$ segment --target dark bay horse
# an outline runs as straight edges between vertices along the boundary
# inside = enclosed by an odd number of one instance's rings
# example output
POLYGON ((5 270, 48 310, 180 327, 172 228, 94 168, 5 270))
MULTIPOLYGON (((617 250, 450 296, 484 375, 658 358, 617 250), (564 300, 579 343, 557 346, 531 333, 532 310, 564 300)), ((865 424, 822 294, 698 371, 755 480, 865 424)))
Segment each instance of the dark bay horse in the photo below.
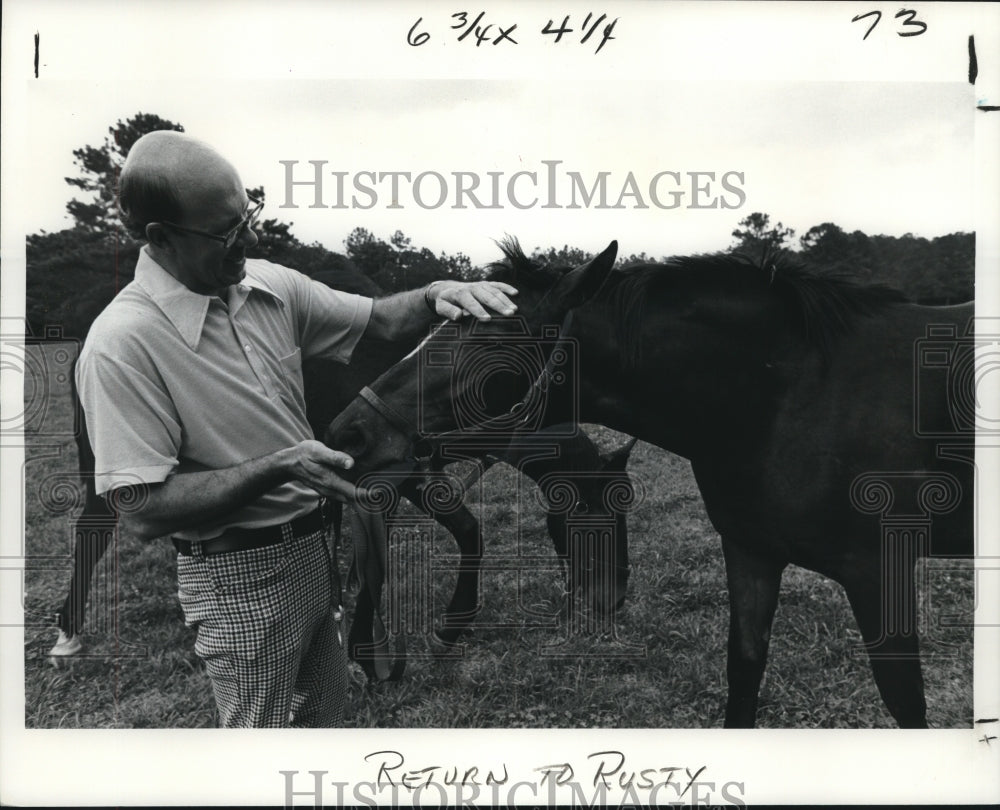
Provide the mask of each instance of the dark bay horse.
MULTIPOLYGON (((577 405, 579 418, 621 430, 690 459, 709 517, 722 539, 730 598, 726 727, 752 727, 783 570, 790 563, 822 573, 843 585, 859 626, 882 699, 900 727, 926 727, 926 710, 917 639, 914 570, 917 557, 973 555, 974 352, 971 335, 972 304, 941 308, 912 305, 893 291, 807 270, 785 259, 754 261, 734 255, 691 257, 610 272, 616 245, 567 275, 532 263, 514 242, 505 244, 506 262, 495 275, 520 287, 519 310, 534 336, 558 323, 579 348, 579 375, 575 385, 562 384, 543 373, 511 412, 544 395, 549 421, 568 417, 577 405)), ((358 399, 328 429, 326 440, 352 453, 362 436, 378 435, 384 440, 356 460, 363 470, 391 463, 455 430, 463 415, 453 404, 467 394, 458 375, 421 359, 443 351, 459 352, 463 341, 482 340, 467 322, 460 336, 430 337, 422 348, 371 385, 371 396, 358 399), (392 425, 369 403, 380 400, 414 426, 408 432, 392 425)))
MULTIPOLYGON (((94 489, 94 459, 74 386, 71 397, 81 425, 76 438, 81 479, 86 492, 83 510, 75 521, 73 570, 67 594, 55 617, 63 647, 70 654, 79 651, 79 635, 84 628, 85 611, 95 567, 116 535, 116 516, 94 489)), ((603 455, 585 434, 547 436, 543 433, 526 441, 556 450, 547 454, 526 454, 523 442, 520 449, 491 448, 490 459, 511 463, 536 483, 557 476, 574 483, 579 496, 578 511, 586 511, 602 501, 601 478, 623 472, 629 448, 603 455)), ((349 365, 322 359, 307 360, 303 368, 307 415, 317 436, 321 436, 327 425, 340 410, 347 406, 361 388, 402 358, 414 346, 362 341, 349 365)), ((434 635, 445 644, 453 644, 474 619, 479 609, 479 575, 484 547, 481 524, 466 506, 439 511, 428 511, 420 490, 422 475, 416 469, 411 476, 398 482, 399 492, 451 532, 460 550, 459 572, 454 592, 434 635)), ((615 533, 618 541, 611 593, 586 593, 599 610, 611 612, 624 602, 628 578, 627 529, 624 513, 615 515, 615 533)), ((345 266, 336 272, 318 273, 313 278, 339 290, 369 295, 382 294, 360 271, 345 266)), ((552 508, 546 513, 547 527, 558 556, 569 561, 567 510, 552 508)), ((370 638, 371 630, 365 626, 375 607, 369 603, 367 590, 358 594, 353 631, 361 633, 361 638, 370 638)), ((570 590, 582 591, 588 581, 581 572, 566 567, 570 590)), ((432 469, 440 470, 447 461, 440 455, 430 459, 432 469)), ((78 333, 84 333, 89 323, 76 325, 78 333)), ((372 668, 361 662, 370 675, 372 668)))

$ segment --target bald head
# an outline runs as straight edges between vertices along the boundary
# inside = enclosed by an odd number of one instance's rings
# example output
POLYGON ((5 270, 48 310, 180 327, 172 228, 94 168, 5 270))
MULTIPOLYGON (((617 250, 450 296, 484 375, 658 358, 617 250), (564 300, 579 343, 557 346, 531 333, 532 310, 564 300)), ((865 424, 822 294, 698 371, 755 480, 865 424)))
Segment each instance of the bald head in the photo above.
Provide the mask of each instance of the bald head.
POLYGON ((133 145, 125 162, 119 181, 119 205, 122 222, 135 238, 144 239, 147 225, 152 222, 167 221, 194 226, 226 197, 235 191, 242 193, 241 179, 234 166, 210 146, 185 134, 173 131, 156 131, 143 136, 133 145))

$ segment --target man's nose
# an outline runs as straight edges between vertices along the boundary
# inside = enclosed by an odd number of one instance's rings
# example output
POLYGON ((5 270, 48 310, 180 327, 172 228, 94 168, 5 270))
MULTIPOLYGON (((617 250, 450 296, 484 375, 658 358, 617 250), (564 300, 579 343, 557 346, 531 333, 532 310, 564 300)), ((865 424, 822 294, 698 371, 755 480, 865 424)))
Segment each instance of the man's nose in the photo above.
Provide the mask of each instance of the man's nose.
POLYGON ((252 248, 258 244, 259 240, 258 235, 254 229, 248 225, 241 232, 239 240, 245 247, 252 248))

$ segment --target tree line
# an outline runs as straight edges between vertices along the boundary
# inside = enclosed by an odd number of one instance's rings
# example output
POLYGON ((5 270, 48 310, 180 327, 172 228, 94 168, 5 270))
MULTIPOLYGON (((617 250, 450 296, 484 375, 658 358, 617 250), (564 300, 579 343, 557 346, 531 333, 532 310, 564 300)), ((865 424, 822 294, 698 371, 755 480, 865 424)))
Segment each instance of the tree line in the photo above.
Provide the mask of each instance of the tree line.
POLYGON ((929 239, 908 234, 901 237, 866 234, 858 230, 848 233, 834 223, 824 223, 811 227, 800 238, 797 246, 793 243, 794 230, 783 226, 780 222, 772 226, 769 215, 756 212, 743 219, 732 233, 735 249, 753 253, 761 250, 797 248, 796 255, 805 263, 825 271, 849 274, 864 282, 884 284, 902 291, 914 302, 935 305, 959 303, 974 299, 975 233, 954 233, 929 239))
MULTIPOLYGON (((27 236, 27 309, 28 335, 35 338, 52 334, 51 327, 59 327, 65 337, 83 338, 91 322, 116 293, 131 280, 141 243, 132 240, 117 223, 116 194, 118 172, 132 145, 145 133, 164 129, 183 131, 182 126, 153 114, 139 113, 110 127, 102 146, 83 146, 72 153, 79 173, 65 182, 87 195, 83 200, 74 198, 66 205, 73 226, 53 233, 42 232, 27 236)), ((778 223, 772 226, 769 214, 754 212, 740 221, 728 249, 754 254, 767 250, 792 250, 806 264, 856 276, 864 281, 897 287, 915 302, 946 305, 972 299, 974 292, 974 233, 956 233, 929 239, 907 234, 901 237, 846 232, 832 222, 813 226, 795 243, 793 230, 778 223)), ((292 232, 293 224, 265 218, 258 227, 259 244, 250 255, 280 263, 333 284, 349 273, 355 289, 359 273, 364 280, 363 291, 375 296, 415 288, 440 278, 475 279, 482 273, 465 254, 436 253, 416 245, 399 230, 386 240, 359 226, 348 234, 341 254, 316 243, 304 244, 292 232)), ((560 248, 535 248, 532 255, 558 264, 575 265, 590 257, 578 248, 566 245, 560 248)), ((624 264, 655 260, 643 252, 619 259, 624 264)), ((249 190, 262 198, 266 191, 259 186, 249 190)))

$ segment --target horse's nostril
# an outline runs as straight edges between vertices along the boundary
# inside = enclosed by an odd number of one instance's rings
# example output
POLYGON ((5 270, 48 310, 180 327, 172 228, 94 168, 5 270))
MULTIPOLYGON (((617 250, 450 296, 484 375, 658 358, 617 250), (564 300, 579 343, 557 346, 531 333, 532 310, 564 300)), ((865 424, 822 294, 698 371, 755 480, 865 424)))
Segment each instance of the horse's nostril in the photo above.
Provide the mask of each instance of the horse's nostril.
POLYGON ((367 441, 363 432, 355 426, 350 426, 340 432, 337 438, 339 446, 333 448, 354 456, 362 454, 367 448, 367 441))

